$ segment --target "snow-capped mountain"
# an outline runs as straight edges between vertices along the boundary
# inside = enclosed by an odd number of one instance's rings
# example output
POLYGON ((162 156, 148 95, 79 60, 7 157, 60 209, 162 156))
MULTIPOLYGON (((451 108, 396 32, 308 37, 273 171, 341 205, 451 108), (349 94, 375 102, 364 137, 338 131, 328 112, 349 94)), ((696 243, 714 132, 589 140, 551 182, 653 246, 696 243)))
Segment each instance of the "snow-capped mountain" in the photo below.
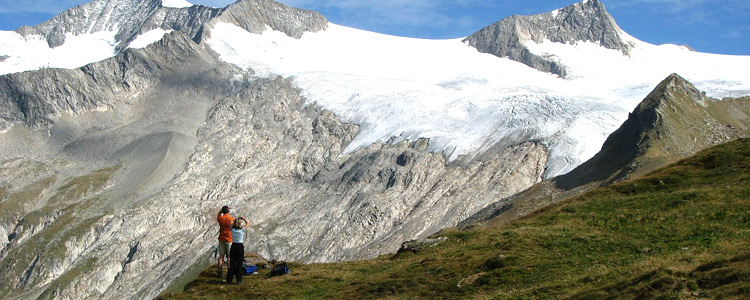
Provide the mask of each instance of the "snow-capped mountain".
POLYGON ((11 32, 0 32, 0 48, 6 58, 0 70, 2 74, 45 68, 76 68, 86 64, 108 58, 129 47, 139 48, 159 40, 165 33, 176 30, 192 35, 201 29, 202 24, 219 13, 221 9, 202 6, 187 6, 185 1, 168 1, 163 6, 161 0, 97 0, 70 9, 41 24, 31 27, 25 26, 11 32))
MULTIPOLYGON (((436 41, 393 37, 327 24, 322 17, 315 16, 317 27, 294 32, 273 27, 274 21, 237 18, 232 15, 248 16, 243 1, 224 10, 200 6, 186 7, 185 2, 167 3, 178 8, 161 6, 161 1, 98 0, 72 9, 43 24, 9 33, 3 38, 6 60, 0 63, 2 73, 22 71, 43 67, 75 67, 114 55, 128 47, 139 48, 159 39, 170 30, 179 30, 200 40, 205 21, 211 18, 211 36, 205 40, 223 60, 252 71, 257 77, 291 76, 308 100, 334 112, 345 120, 365 127, 346 152, 395 137, 410 140, 420 137, 432 139, 430 150, 444 152, 452 161, 462 156, 471 159, 500 143, 514 144, 521 140, 542 140, 550 144, 552 151, 545 178, 565 173, 592 156, 610 133, 622 122, 629 111, 662 79, 673 72, 681 74, 714 97, 739 96, 750 90, 750 77, 743 70, 750 66, 750 58, 696 53, 674 45, 655 46, 636 40, 621 30, 598 0, 584 1, 549 13, 531 16, 512 16, 489 26, 464 39, 436 41), (517 65, 512 60, 565 77, 552 76, 517 65), (484 55, 480 52, 506 57, 512 61, 484 55), (45 39, 51 48, 39 46, 45 39), (77 51, 83 46, 89 47, 91 51, 77 51), (249 27, 237 21, 256 23, 249 27)), ((261 1, 260 6, 283 7, 268 1, 261 1)))
POLYGON ((511 17, 464 39, 426 40, 395 37, 330 24, 319 13, 292 8, 269 0, 243 0, 224 8, 192 6, 184 1, 97 0, 72 9, 40 25, 0 34, 0 179, 0 270, 0 296, 12 298, 150 298, 162 291, 190 266, 209 263, 216 244, 215 211, 228 204, 255 224, 246 249, 282 259, 321 262, 369 257, 396 250, 402 241, 426 236, 459 222, 497 200, 508 197, 546 178, 566 173, 594 155, 608 137, 657 83, 675 71, 714 97, 750 94, 750 58, 697 53, 672 45, 652 46, 627 35, 619 29, 598 0, 588 0, 547 14, 511 17))

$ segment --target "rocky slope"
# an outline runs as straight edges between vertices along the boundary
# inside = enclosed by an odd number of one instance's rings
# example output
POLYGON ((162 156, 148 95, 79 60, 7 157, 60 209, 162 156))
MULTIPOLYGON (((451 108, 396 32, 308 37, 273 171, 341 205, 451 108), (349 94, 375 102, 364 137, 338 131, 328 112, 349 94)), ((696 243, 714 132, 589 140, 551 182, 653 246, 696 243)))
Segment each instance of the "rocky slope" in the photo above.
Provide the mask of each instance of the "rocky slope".
MULTIPOLYGON (((71 140, 57 154, 66 154, 55 166, 44 160, 7 161, 6 175, 13 178, 19 164, 46 170, 21 183, 7 183, 9 198, 2 204, 22 207, 2 220, 9 239, 2 253, 4 296, 72 298, 92 297, 117 298, 127 295, 149 298, 161 292, 180 272, 214 252, 216 227, 213 221, 216 208, 227 203, 256 223, 247 248, 277 258, 307 261, 326 261, 368 257, 396 250, 401 241, 425 236, 461 220, 496 198, 507 196, 539 180, 547 156, 543 146, 530 143, 511 147, 505 154, 467 165, 449 166, 442 155, 424 151, 429 141, 376 145, 340 158, 342 148, 357 133, 357 126, 341 123, 329 112, 306 106, 288 79, 241 81, 230 87, 214 85, 231 74, 232 67, 205 60, 206 70, 181 79, 181 72, 168 73, 135 100, 150 108, 131 108, 147 114, 141 117, 152 121, 147 127, 139 117, 134 122, 83 133, 67 132, 71 140), (194 109, 175 108, 187 117, 172 119, 154 112, 190 104, 194 109), (80 176, 71 177, 70 163, 81 169, 80 176), (208 75, 217 80, 201 81, 208 75), (165 246, 165 234, 171 238, 165 246), (178 87, 188 87, 180 94, 178 87), (36 248, 41 243, 51 247, 36 248)), ((58 121, 49 131, 55 139, 62 122, 58 121)), ((169 41, 146 49, 168 47, 169 41)), ((188 39, 182 34, 173 34, 175 39, 188 39)))
POLYGON ((541 71, 552 73, 563 77, 567 74, 566 67, 552 57, 542 57, 531 52, 524 44, 529 42, 540 43, 546 40, 557 43, 571 44, 589 41, 610 49, 620 50, 624 54, 628 54, 633 45, 625 38, 621 30, 599 0, 587 0, 549 13, 527 16, 514 15, 494 23, 467 37, 464 42, 476 48, 481 52, 492 54, 501 57, 507 57, 541 71))
POLYGON ((716 99, 708 97, 689 82, 677 74, 671 74, 658 85, 635 109, 621 127, 609 136, 598 154, 569 173, 552 179, 541 182, 520 193, 492 204, 475 215, 461 223, 462 227, 476 225, 477 222, 505 222, 530 213, 548 205, 595 188, 647 174, 651 171, 690 156, 705 148, 736 139, 750 136, 750 97, 716 99))

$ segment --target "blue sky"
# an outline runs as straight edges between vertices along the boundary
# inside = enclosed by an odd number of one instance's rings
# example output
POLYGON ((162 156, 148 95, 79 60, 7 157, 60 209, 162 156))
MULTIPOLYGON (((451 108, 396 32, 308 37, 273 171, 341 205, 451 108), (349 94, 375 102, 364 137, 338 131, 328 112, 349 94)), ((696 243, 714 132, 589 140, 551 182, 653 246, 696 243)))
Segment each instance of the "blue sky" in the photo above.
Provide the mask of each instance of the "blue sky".
MULTIPOLYGON (((293 6, 319 11, 333 23, 393 35, 435 39, 463 37, 501 19, 514 14, 528 15, 546 12, 578 2, 573 0, 354 0, 281 0, 280 2, 293 6)), ((622 29, 639 39, 654 44, 670 43, 687 45, 701 52, 728 54, 750 55, 750 0, 601 0, 622 29)), ((89 1, 85 0, 0 0, 0 30, 13 30, 22 25, 33 25, 44 21, 68 8, 89 1)), ((187 0, 193 3, 222 7, 235 1, 229 0, 187 0)))

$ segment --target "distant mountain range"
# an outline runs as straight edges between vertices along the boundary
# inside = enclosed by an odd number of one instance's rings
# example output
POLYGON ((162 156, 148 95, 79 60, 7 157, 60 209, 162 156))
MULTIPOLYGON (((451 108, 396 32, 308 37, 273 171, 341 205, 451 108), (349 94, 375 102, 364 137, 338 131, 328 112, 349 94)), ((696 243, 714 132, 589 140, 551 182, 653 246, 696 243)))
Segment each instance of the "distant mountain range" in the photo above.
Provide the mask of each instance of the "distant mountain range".
POLYGON ((736 98, 750 93, 749 57, 702 54, 675 45, 650 46, 622 32, 598 0, 588 0, 543 15, 509 17, 462 40, 421 40, 388 36, 334 25, 317 12, 293 8, 268 0, 242 0, 224 8, 164 6, 161 1, 97 0, 71 9, 40 25, 0 33, 0 240, 0 295, 4 298, 154 298, 188 269, 200 269, 215 260, 216 231, 215 214, 225 204, 254 223, 246 247, 267 257, 307 262, 324 262, 366 258, 396 251, 403 241, 422 238, 458 223, 504 222, 581 191, 637 175, 714 144, 748 135, 748 98, 736 98))

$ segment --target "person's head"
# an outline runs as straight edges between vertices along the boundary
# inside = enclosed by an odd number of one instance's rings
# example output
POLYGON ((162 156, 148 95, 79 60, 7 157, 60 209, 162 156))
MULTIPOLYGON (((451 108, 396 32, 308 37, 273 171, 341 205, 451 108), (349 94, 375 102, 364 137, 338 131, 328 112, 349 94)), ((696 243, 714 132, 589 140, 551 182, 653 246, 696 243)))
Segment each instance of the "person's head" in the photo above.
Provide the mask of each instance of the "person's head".
POLYGON ((228 214, 229 212, 229 207, 227 206, 223 206, 221 210, 222 213, 224 214, 228 214))
POLYGON ((242 225, 242 221, 238 218, 235 218, 233 222, 232 228, 237 229, 241 229, 243 224, 242 225))

